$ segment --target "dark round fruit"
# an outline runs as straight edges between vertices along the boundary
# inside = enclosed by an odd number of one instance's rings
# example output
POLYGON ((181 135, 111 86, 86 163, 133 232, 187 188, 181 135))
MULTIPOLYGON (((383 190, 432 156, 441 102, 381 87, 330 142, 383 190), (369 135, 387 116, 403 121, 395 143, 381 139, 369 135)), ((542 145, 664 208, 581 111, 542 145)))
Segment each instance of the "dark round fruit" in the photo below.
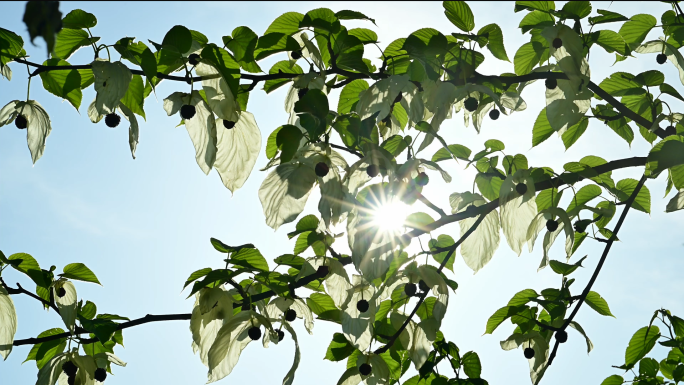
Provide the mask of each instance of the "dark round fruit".
POLYGON ((106 369, 102 368, 97 368, 94 374, 95 381, 104 382, 107 376, 107 374, 106 369))
POLYGON ((279 342, 283 340, 284 338, 284 333, 283 331, 279 329, 278 331, 277 329, 278 339, 279 342))
POLYGON ((366 363, 364 363, 359 367, 359 371, 363 376, 367 376, 371 374, 372 370, 372 366, 366 363))
POLYGON ((188 120, 195 116, 196 110, 195 106, 191 105, 183 105, 180 110, 180 114, 183 119, 188 120))
POLYGON ((300 59, 302 56, 302 55, 301 51, 293 51, 291 54, 292 58, 296 60, 300 59))
POLYGON ((198 54, 192 53, 194 54, 189 55, 188 60, 189 64, 195 66, 199 64, 199 60, 200 58, 198 54))
POLYGON ((401 91, 397 96, 393 102, 393 104, 399 103, 402 99, 403 97, 401 91))
POLYGON ((525 358, 530 359, 531 359, 534 357, 535 353, 534 349, 533 349, 529 347, 524 349, 524 354, 525 358))
POLYGON ((298 95, 299 99, 302 99, 307 93, 309 91, 308 88, 298 89, 298 95))
POLYGON ((76 379, 75 375, 73 376, 68 376, 67 380, 67 384, 70 385, 75 385, 75 379, 76 379))
POLYGON ((553 232, 557 230, 559 226, 559 225, 558 221, 552 219, 548 219, 546 223, 546 227, 549 232, 553 232))
POLYGON ((56 293, 59 298, 62 298, 66 294, 66 290, 64 288, 61 288, 57 289, 56 293))
POLYGON ((259 327, 253 327, 249 329, 248 332, 249 337, 253 340, 259 340, 257 339, 261 338, 261 331, 259 327))
POLYGON ((676 135, 676 129, 674 126, 670 125, 665 130, 665 135, 668 136, 676 135))
POLYGON ((420 280, 418 285, 421 291, 424 292, 430 291, 428 285, 424 282, 426 281, 420 280))
POLYGON ((15 126, 19 129, 26 129, 27 125, 27 119, 22 115, 18 115, 16 119, 15 120, 15 126))
POLYGON ((367 171, 368 176, 372 178, 378 175, 379 173, 379 169, 377 165, 373 164, 372 164, 368 166, 366 171, 367 171))
POLYGON ((470 112, 472 112, 476 110, 478 106, 478 100, 472 97, 469 97, 464 103, 464 107, 470 112))
POLYGON ((297 316, 297 315, 296 311, 292 309, 288 309, 285 313, 285 318, 288 322, 292 322, 296 320, 297 316))
POLYGON ((498 119, 500 115, 500 111, 496 109, 494 109, 490 111, 489 115, 490 119, 495 120, 497 120, 498 119))
POLYGON ((657 63, 662 65, 663 64, 666 62, 667 58, 667 57, 665 54, 661 53, 657 55, 656 58, 657 63))
POLYGON ((362 313, 365 313, 369 308, 369 304, 367 300, 363 299, 362 299, 357 302, 357 310, 362 313))
POLYGON ((317 270, 317 275, 322 278, 327 276, 329 273, 329 267, 324 265, 320 266, 319 266, 317 270))
POLYGON ((412 283, 409 283, 405 285, 404 289, 404 293, 408 296, 413 296, 416 294, 417 290, 416 284, 412 283))
POLYGON ((524 183, 518 183, 517 185, 516 183, 515 189, 518 194, 523 195, 527 192, 527 185, 524 183))
POLYGON ((234 128, 234 127, 236 123, 233 121, 223 119, 223 125, 226 129, 230 129, 234 128))
POLYGON ((429 179, 428 175, 424 172, 421 172, 415 179, 415 183, 419 185, 420 186, 425 186, 429 183, 429 179))
POLYGON ((321 177, 325 177, 329 172, 329 166, 324 162, 320 162, 316 164, 315 168, 315 172, 317 176, 321 177))
POLYGON ((62 365, 62 369, 64 373, 68 376, 75 376, 76 372, 77 372, 78 368, 72 361, 67 361, 62 365))
POLYGON ((545 81, 545 85, 547 89, 555 89, 557 86, 557 80, 553 78, 547 78, 545 81))
POLYGON ((554 336, 556 340, 560 343, 565 343, 567 340, 568 336, 566 331, 562 330, 558 331, 557 331, 554 336))
POLYGON ((552 43, 552 44, 555 49, 560 49, 558 48, 562 47, 563 42, 562 41, 560 38, 555 38, 552 43))
POLYGON ((118 126, 121 120, 121 118, 118 114, 112 113, 108 114, 107 114, 105 118, 105 122, 108 127, 113 128, 118 126))

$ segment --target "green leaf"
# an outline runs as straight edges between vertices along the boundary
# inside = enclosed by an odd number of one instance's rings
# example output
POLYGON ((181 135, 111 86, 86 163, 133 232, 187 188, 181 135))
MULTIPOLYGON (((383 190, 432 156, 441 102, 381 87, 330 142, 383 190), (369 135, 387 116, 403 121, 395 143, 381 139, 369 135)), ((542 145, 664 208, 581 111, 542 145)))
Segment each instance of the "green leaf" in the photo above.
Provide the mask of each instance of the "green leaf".
POLYGON ((38 263, 31 255, 24 253, 16 253, 7 258, 12 267, 19 271, 24 273, 28 275, 30 271, 36 271, 40 272, 40 267, 38 263))
POLYGON ((499 194, 503 180, 503 179, 497 176, 490 175, 482 173, 478 173, 476 176, 475 181, 480 192, 486 199, 491 201, 499 198, 499 194))
POLYGON ((647 14, 638 14, 631 17, 629 21, 625 22, 620 29, 619 33, 628 45, 630 50, 634 50, 641 44, 652 28, 656 25, 657 21, 655 17, 647 14))
POLYGON ((14 58, 21 53, 23 45, 23 39, 18 35, 11 31, 7 30, 3 28, 0 28, 0 67, 5 65, 14 58))
MULTIPOLYGON (((57 96, 68 100, 72 106, 78 110, 82 101, 81 82, 81 77, 79 71, 75 70, 65 70, 61 71, 51 71, 41 72, 40 76, 43 83, 43 87, 49 92, 57 96)), ((70 63, 60 59, 49 59, 42 64, 49 66, 70 66, 70 63)))
POLYGON ((510 61, 505 50, 503 35, 501 28, 496 24, 489 24, 478 31, 477 36, 486 36, 488 40, 487 47, 489 49, 493 56, 500 60, 506 61, 510 61))
POLYGON ((332 322, 341 323, 341 311, 337 309, 332 298, 329 295, 320 293, 313 293, 306 301, 308 306, 310 307, 313 313, 317 314, 318 319, 326 320, 332 322))
POLYGON ((249 28, 244 26, 233 29, 232 37, 224 36, 223 40, 226 47, 231 50, 234 56, 235 60, 239 62, 243 68, 245 68, 250 72, 261 72, 254 58, 254 51, 256 47, 258 39, 258 35, 249 28))
POLYGON ((598 24, 615 22, 626 21, 630 19, 618 13, 613 12, 607 10, 597 9, 597 12, 602 16, 591 17, 588 19, 590 24, 594 25, 598 24))
POLYGON ((569 1, 563 6, 562 11, 568 14, 572 15, 574 20, 585 18, 590 14, 592 9, 591 5, 589 1, 569 1))
MULTIPOLYGON (((269 71, 269 74, 287 73, 288 74, 303 74, 303 70, 300 66, 296 64, 292 64, 288 60, 284 61, 280 61, 273 65, 269 71)), ((264 90, 269 93, 290 82, 294 79, 273 79, 267 80, 264 84, 264 90)))
POLYGON ((565 263, 555 260, 550 260, 550 266, 554 272, 563 276, 567 276, 574 272, 577 268, 582 267, 581 265, 582 261, 587 257, 585 256, 573 265, 565 263))
POLYGON ((62 28, 83 29, 92 28, 97 25, 97 21, 96 16, 92 14, 84 11, 80 9, 75 9, 68 13, 62 20, 62 28))
POLYGON ((461 361, 465 374, 470 378, 480 378, 482 368, 478 354, 471 351, 466 353, 462 356, 461 361))
POLYGON ((252 244, 246 244, 238 246, 229 246, 225 244, 219 240, 214 238, 210 238, 210 241, 216 250, 220 252, 227 253, 231 253, 239 251, 244 248, 254 248, 256 247, 252 244))
POLYGON ((559 202, 563 194, 563 190, 559 192, 556 188, 552 188, 541 191, 535 198, 538 212, 545 210, 552 207, 558 207, 559 202))
POLYGON ((624 382, 624 378, 618 375, 611 375, 602 381, 601 385, 622 385, 624 382))
POLYGON ((443 6, 445 10, 445 14, 450 21, 458 28, 466 32, 472 31, 475 27, 474 16, 469 6, 463 1, 444 1, 443 6))
POLYGON ((583 134, 586 130, 589 123, 589 118, 583 117, 578 123, 572 126, 565 131, 562 135, 562 139, 566 150, 570 148, 583 134))
POLYGON ((88 33, 81 29, 75 29, 63 28, 57 35, 53 55, 56 58, 67 59, 80 48, 91 45, 99 40, 99 38, 90 38, 88 33))
MULTIPOLYGON (((629 198, 636 187, 639 181, 630 178, 626 178, 618 182, 614 190, 612 190, 620 201, 623 202, 629 198)), ((633 208, 642 211, 646 213, 650 213, 650 202, 651 204, 650 192, 646 186, 642 186, 637 195, 632 205, 633 208)))
POLYGON ((290 161, 299 148, 300 141, 304 137, 301 131, 298 127, 291 125, 281 126, 276 136, 276 145, 279 150, 280 148, 281 154, 280 159, 282 163, 290 161))
POLYGON ((396 157, 400 154, 407 148, 410 143, 411 142, 407 143, 404 138, 400 135, 394 135, 383 142, 381 146, 383 148, 396 157))
POLYGON ((434 162, 440 162, 438 161, 453 159, 452 156, 458 159, 468 160, 471 154, 471 150, 464 146, 457 144, 447 145, 447 148, 442 148, 433 155, 431 160, 434 162))
POLYGON ((316 89, 311 89, 298 101, 294 104, 294 111, 298 113, 308 113, 322 120, 326 119, 329 112, 329 107, 327 95, 320 90, 316 89))
POLYGON ((609 307, 606 301, 597 293, 591 290, 587 295, 585 302, 593 309, 600 314, 606 316, 610 316, 615 317, 610 311, 609 307))
POLYGON ((102 343, 105 343, 110 340, 113 334, 117 330, 118 324, 108 319, 100 319, 88 320, 81 317, 80 319, 82 327, 89 332, 93 333, 98 340, 102 343))
POLYGON ((209 274, 212 270, 211 268, 205 268, 196 271, 191 274, 186 281, 183 287, 183 289, 196 280, 209 274))
POLYGON ((349 343, 343 334, 339 333, 334 333, 332 341, 329 345, 324 359, 336 362, 345 359, 351 355, 356 349, 354 346, 349 343))
POLYGON ((375 24, 375 20, 367 16, 360 12, 348 10, 343 10, 336 12, 335 15, 339 20, 366 20, 370 21, 374 24, 375 24))
POLYGON ((85 265, 82 263, 73 263, 66 265, 63 269, 63 273, 58 275, 63 277, 92 283, 101 284, 94 273, 85 265))
POLYGON ((640 83, 634 80, 635 76, 631 74, 623 72, 618 72, 611 74, 610 78, 607 78, 602 81, 599 86, 612 96, 641 95, 645 94, 646 92, 640 83))
POLYGON ((656 377, 659 371, 659 362, 652 358, 642 358, 639 363, 639 375, 646 377, 656 377))
POLYGON ((279 265, 285 265, 293 267, 301 270, 302 266, 304 265, 306 261, 304 258, 291 254, 285 254, 275 258, 274 262, 279 265))
POLYGON ((309 11, 305 14, 299 25, 300 28, 311 27, 324 30, 330 32, 335 33, 340 30, 340 23, 338 18, 329 8, 320 8, 309 11))
POLYGON ((38 1, 27 3, 23 20, 27 27, 32 43, 37 36, 43 37, 46 43, 48 55, 53 51, 54 47, 55 35, 62 27, 62 14, 59 10, 59 2, 42 2, 38 1))
POLYGON ((132 79, 124 96, 121 100, 122 105, 123 104, 134 113, 145 118, 146 118, 144 110, 144 84, 141 75, 133 75, 132 79))
POLYGON ((231 255, 229 262, 230 263, 241 266, 267 272, 269 269, 268 264, 266 260, 258 250, 253 248, 244 248, 231 255))
MULTIPOLYGON (((62 353, 66 347, 66 338, 61 338, 59 339, 53 340, 35 344, 31 349, 25 361, 35 360, 39 370, 55 356, 62 353)), ((49 337, 55 335, 66 333, 62 328, 53 328, 40 333, 37 338, 49 337)))
POLYGON ((548 120, 546 113, 546 108, 542 109, 535 122, 533 128, 532 138, 532 142, 533 148, 547 139, 555 132, 551 126, 548 120))
POLYGON ((522 10, 526 10, 547 12, 555 9, 555 3, 552 1, 516 1, 514 9, 516 13, 522 10))
POLYGON ((675 89, 667 83, 664 83, 660 85, 660 92, 667 94, 676 98, 682 101, 684 101, 684 97, 675 89))
POLYGON ((602 31, 597 31, 591 34, 592 37, 598 45, 605 49, 609 53, 616 52, 624 56, 629 55, 630 51, 629 47, 626 43, 623 37, 619 34, 613 31, 609 30, 600 30, 602 31))
POLYGON ((642 85, 651 87, 656 86, 663 84, 664 80, 664 75, 662 72, 655 70, 650 70, 641 73, 634 77, 634 81, 642 85))
POLYGON ((162 45, 164 49, 170 48, 181 54, 185 54, 191 49, 192 43, 192 35, 189 29, 181 25, 176 25, 169 30, 162 41, 162 45))
POLYGON ((658 326, 653 325, 652 326, 639 329, 632 337, 625 352, 625 361, 624 368, 626 369, 633 368, 635 364, 651 351, 660 335, 658 326))
POLYGON ((646 175, 652 178, 657 177, 663 170, 684 164, 684 138, 679 135, 674 135, 666 138, 657 144, 653 148, 649 153, 646 166, 646 175))
MULTIPOLYGON (((436 249, 440 249, 450 247, 454 245, 454 240, 451 236, 447 235, 439 235, 436 239, 432 239, 428 242, 428 246, 431 252, 436 249)), ((432 255, 433 259, 440 264, 443 262, 449 252, 445 251, 440 253, 432 255)), ((453 272, 453 267, 455 259, 455 251, 446 263, 445 267, 453 272)))
POLYGON ((599 196, 600 196, 602 191, 600 187, 591 184, 582 187, 575 195, 572 199, 566 210, 568 214, 568 216, 572 217, 576 216, 585 204, 599 196))
POLYGON ((411 213, 405 220, 404 224, 409 227, 419 229, 425 229, 427 225, 428 225, 434 222, 434 219, 429 215, 423 212, 411 213))
POLYGON ((343 88, 340 94, 338 105, 338 114, 346 114, 350 113, 355 106, 359 99, 359 93, 369 88, 368 83, 364 80, 358 79, 352 81, 343 88))
POLYGON ((265 35, 272 33, 280 33, 290 35, 298 31, 299 31, 299 26, 304 16, 303 14, 296 12, 288 12, 283 14, 274 20, 268 28, 264 34, 265 35))
POLYGON ((93 319, 97 313, 97 306, 92 302, 91 301, 87 301, 85 305, 78 311, 78 316, 80 316, 87 319, 93 319))
POLYGON ((498 310, 489 318, 487 322, 485 334, 490 334, 502 323, 507 319, 511 317, 519 312, 525 308, 524 306, 504 306, 498 310))
POLYGON ((514 59, 514 70, 517 75, 524 75, 529 73, 539 62, 544 51, 544 46, 540 43, 536 41, 532 41, 521 46, 516 53, 514 59))
POLYGON ((348 31, 348 35, 356 37, 361 43, 366 44, 378 43, 378 38, 377 34, 373 31, 369 29, 363 28, 355 28, 348 31))
POLYGON ((555 20, 553 16, 546 12, 539 11, 535 10, 527 14, 522 20, 519 25, 523 33, 534 29, 539 30, 543 29, 546 27, 553 26, 555 20))

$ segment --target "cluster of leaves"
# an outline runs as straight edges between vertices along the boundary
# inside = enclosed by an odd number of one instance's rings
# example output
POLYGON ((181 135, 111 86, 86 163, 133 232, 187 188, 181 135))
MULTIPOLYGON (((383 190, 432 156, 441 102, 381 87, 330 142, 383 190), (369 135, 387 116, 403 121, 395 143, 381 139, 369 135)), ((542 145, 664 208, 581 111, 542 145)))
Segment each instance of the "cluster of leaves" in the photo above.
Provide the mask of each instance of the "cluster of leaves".
MULTIPOLYGON (((0 28, 0 68, 3 76, 11 80, 10 62, 35 68, 28 80, 39 74, 46 90, 80 109, 83 89, 93 85, 97 95, 87 110, 91 121, 116 127, 122 113, 129 122, 129 146, 134 157, 140 132, 136 115, 145 118, 144 101, 164 79, 188 83, 190 92, 176 91, 164 99, 163 107, 169 116, 178 114, 194 145, 198 167, 206 174, 216 169, 226 187, 233 192, 245 185, 261 150, 262 136, 255 117, 247 111, 250 94, 261 81, 266 94, 289 85, 284 106, 289 121, 269 133, 265 146, 267 175, 258 192, 267 224, 274 229, 298 219, 315 187, 320 188, 319 215, 302 216, 287 237, 296 238, 293 252, 277 256, 274 269, 254 245, 230 246, 212 238, 215 249, 226 255, 224 269, 205 268, 192 273, 184 284, 196 298, 192 313, 175 319, 189 319, 194 349, 207 369, 210 383, 230 374, 247 344, 261 338, 264 348, 282 341, 285 329, 295 341, 294 364, 282 383, 291 385, 301 357, 292 322, 303 318, 306 330, 312 334, 314 318, 339 324, 343 333, 335 333, 325 359, 348 362, 339 384, 395 384, 412 364, 419 374, 407 383, 484 383, 477 353, 463 353, 440 332, 450 293, 459 286, 443 270, 453 270, 456 248, 474 273, 489 263, 500 244, 502 231, 510 248, 519 256, 525 243, 531 252, 538 237, 544 232, 540 270, 548 266, 563 278, 560 288, 520 291, 487 321, 487 334, 509 319, 517 328, 500 346, 506 350, 523 347, 533 383, 539 382, 571 326, 584 336, 590 351, 593 345, 573 316, 584 302, 602 315, 612 315, 606 301, 591 289, 594 277, 578 297, 570 294, 571 276, 586 259, 570 260, 586 238, 611 245, 629 208, 650 213, 651 196, 642 179, 613 180, 612 170, 643 165, 646 177, 655 178, 667 171, 666 195, 677 189, 666 211, 684 209, 684 114, 673 112, 662 98, 684 99, 659 71, 651 70, 635 75, 617 72, 597 85, 591 81, 589 58, 592 47, 600 47, 621 61, 639 54, 655 53, 658 65, 668 60, 679 70, 684 85, 684 60, 678 50, 684 43, 682 14, 677 5, 661 16, 663 39, 643 42, 657 20, 643 13, 630 18, 602 9, 593 18, 589 1, 569 2, 557 10, 554 2, 517 2, 513 11, 526 13, 518 27, 531 38, 513 55, 513 72, 491 77, 478 72, 485 46, 495 58, 510 63, 503 42, 503 30, 494 23, 475 30, 475 17, 466 2, 444 2, 445 15, 459 31, 446 35, 432 28, 423 28, 380 49, 375 31, 365 28, 346 29, 344 20, 374 20, 358 12, 320 8, 304 14, 288 12, 275 19, 261 37, 247 26, 237 27, 217 45, 201 33, 177 24, 151 47, 129 36, 107 46, 91 34, 98 21, 92 14, 77 9, 63 17, 54 5, 29 3, 25 19, 31 35, 45 38, 51 58, 41 64, 29 62, 20 36, 0 28), (564 165, 561 173, 544 166, 531 166, 524 154, 505 154, 505 143, 491 138, 476 154, 463 144, 447 143, 439 132, 445 122, 463 111, 464 124, 480 131, 485 123, 528 108, 520 94, 532 81, 545 79, 545 105, 532 126, 532 144, 536 147, 556 132, 568 149, 588 130, 590 117, 602 121, 631 145, 635 121, 644 140, 654 145, 647 157, 610 161, 594 155, 564 165), (434 170, 447 184, 452 178, 439 164, 452 160, 477 170, 472 190, 450 194, 451 216, 422 196, 434 170), (386 232, 374 223, 377 209, 396 201, 426 204, 439 218, 417 211, 405 219, 406 232, 386 232), (82 47, 92 47, 95 58, 91 64, 75 66, 66 61, 82 47), (332 248, 341 235, 337 226, 345 226, 350 255, 341 255, 332 248), (443 225, 459 221, 460 237, 431 234, 443 225), (409 255, 411 239, 427 235, 429 249, 409 255), (552 245, 563 234, 565 261, 550 258, 552 245), (455 377, 447 379, 436 370, 439 362, 449 362, 455 377), (373 46, 381 50, 379 67, 365 55, 373 46), (262 60, 277 54, 284 57, 265 72, 262 60), (341 88, 337 110, 329 104, 329 94, 341 88), (618 32, 594 26, 623 22, 618 32), (420 154, 434 143, 441 146, 431 157, 420 154), (626 206, 619 221, 610 225, 619 205, 626 206), (563 194, 572 195, 568 206, 560 207, 563 194), (356 157, 351 163, 338 150, 356 157), (112 61, 112 50, 120 55, 120 61, 112 61), (650 93, 657 85, 660 95, 650 93)), ((53 328, 37 337, 32 353, 40 368, 38 384, 52 384, 65 374, 61 365, 69 359, 93 380, 93 367, 109 369, 115 343, 122 344, 122 328, 157 320, 153 315, 136 321, 97 312, 94 303, 78 301, 71 278, 100 283, 83 264, 68 265, 57 280, 26 254, 15 254, 1 261, 28 275, 37 285, 35 298, 61 314, 70 334, 53 328), (77 348, 65 352, 67 340, 78 340, 85 356, 77 348)), ((0 126, 12 123, 26 132, 33 163, 42 156, 52 126, 47 112, 27 94, 27 101, 13 100, 0 110, 0 126)), ((5 357, 15 343, 16 315, 10 294, 34 294, 2 284, 0 346, 5 357)), ((681 380, 674 357, 659 366, 681 380)))

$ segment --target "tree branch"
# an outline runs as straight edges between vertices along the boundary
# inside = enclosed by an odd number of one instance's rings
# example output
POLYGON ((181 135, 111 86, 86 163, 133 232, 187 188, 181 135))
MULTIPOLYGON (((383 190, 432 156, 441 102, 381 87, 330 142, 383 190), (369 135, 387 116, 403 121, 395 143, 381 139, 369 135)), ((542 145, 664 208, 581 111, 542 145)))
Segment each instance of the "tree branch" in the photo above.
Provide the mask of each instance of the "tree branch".
POLYGON ((432 203, 420 193, 417 193, 417 199, 419 200, 425 205, 440 215, 440 217, 446 217, 447 215, 443 210, 432 203))
POLYGON ((9 295, 23 294, 27 295, 39 301, 43 304, 50 307, 55 310, 59 314, 60 314, 59 310, 53 302, 47 301, 31 292, 26 290, 17 282, 17 289, 9 287, 0 276, 0 283, 7 291, 9 295))
MULTIPOLYGON (((593 274, 583 291, 577 303, 570 316, 565 321, 560 330, 565 330, 577 314, 580 308, 585 301, 587 296, 596 280, 618 233, 625 219, 628 212, 635 200, 639 192, 646 180, 646 175, 643 175, 631 195, 628 199, 614 230, 614 236, 607 241, 603 253, 593 274)), ((548 365, 551 365, 558 349, 559 342, 556 341, 554 348, 548 359, 548 365)))
POLYGON ((360 153, 356 151, 333 143, 329 143, 330 146, 334 148, 348 152, 359 157, 359 158, 363 158, 364 156, 360 153))

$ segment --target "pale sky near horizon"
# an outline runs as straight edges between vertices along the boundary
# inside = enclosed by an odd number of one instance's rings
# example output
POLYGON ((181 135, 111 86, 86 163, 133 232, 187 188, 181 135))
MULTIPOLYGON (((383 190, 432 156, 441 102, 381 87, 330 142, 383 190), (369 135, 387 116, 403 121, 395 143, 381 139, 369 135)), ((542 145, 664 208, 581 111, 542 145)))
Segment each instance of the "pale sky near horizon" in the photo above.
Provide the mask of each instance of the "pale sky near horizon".
MULTIPOLYGON (((287 86, 267 96, 262 90, 251 93, 248 110, 254 113, 262 134, 262 151, 249 181, 232 196, 215 172, 206 177, 195 163, 193 146, 177 117, 166 117, 160 101, 173 91, 186 91, 185 84, 164 82, 146 102, 147 122, 141 120, 140 139, 135 160, 131 159, 125 123, 114 129, 90 123, 85 110, 95 95, 92 87, 84 92, 80 114, 67 103, 44 91, 35 78, 30 97, 40 102, 50 114, 53 129, 42 158, 33 167, 24 134, 12 125, 0 128, 0 248, 6 255, 27 251, 44 267, 82 261, 95 272, 104 286, 77 282, 78 296, 96 302, 99 311, 137 318, 147 314, 190 313, 194 301, 179 291, 188 275, 201 267, 221 268, 222 256, 208 243, 211 236, 230 244, 254 243, 268 260, 292 251, 294 243, 285 236, 295 225, 287 225, 275 232, 266 225, 256 191, 267 174, 257 170, 266 164, 263 147, 270 132, 288 120, 282 105, 287 86)), ((572 330, 542 383, 558 385, 581 383, 598 385, 606 376, 622 373, 610 366, 624 363, 624 349, 635 330, 648 324, 654 310, 663 307, 683 317, 682 270, 684 212, 665 214, 664 177, 646 182, 652 196, 651 215, 631 210, 594 288, 607 300, 615 318, 601 316, 585 306, 577 317, 596 347, 588 356, 584 339, 572 330)), ((95 14, 99 22, 92 32, 110 45, 125 36, 159 41, 172 26, 180 24, 202 32, 214 43, 243 24, 261 35, 274 18, 287 11, 303 12, 320 7, 357 10, 375 19, 378 26, 357 20, 344 25, 369 28, 378 33, 381 47, 422 27, 432 27, 446 34, 458 31, 447 19, 439 2, 350 3, 310 2, 255 3, 147 2, 62 2, 59 7, 64 15, 76 7, 95 14)), ((528 365, 520 350, 505 352, 498 346, 515 328, 507 321, 492 335, 482 336, 487 318, 520 289, 558 287, 561 278, 547 268, 537 273, 541 249, 516 257, 503 240, 491 263, 475 275, 458 256, 453 277, 461 286, 451 297, 442 332, 464 352, 475 349, 483 363, 482 377, 492 384, 529 383, 528 365)), ((592 120, 586 133, 567 152, 556 135, 537 147, 531 149, 532 125, 544 103, 542 82, 537 82, 523 91, 528 110, 492 122, 486 119, 481 134, 463 124, 462 113, 443 123, 441 131, 449 144, 460 143, 478 152, 488 138, 504 141, 507 154, 524 153, 533 166, 549 166, 560 171, 564 163, 597 154, 609 160, 646 155, 651 147, 636 131, 631 148, 605 125, 592 120)), ((138 326, 124 331, 125 350, 117 346, 115 353, 129 365, 115 369, 107 384, 205 384, 206 369, 192 352, 190 331, 184 320, 138 326)), ((280 384, 292 362, 294 345, 291 340, 266 349, 257 343, 248 345, 233 373, 219 383, 280 384)), ((338 325, 316 320, 313 336, 308 335, 299 321, 296 325, 303 356, 294 384, 336 383, 346 364, 322 360, 333 333, 342 331, 338 325)), ((530 39, 516 27, 526 12, 513 13, 513 2, 499 3, 471 2, 477 29, 492 22, 501 25, 508 57, 512 60, 518 47, 530 39)), ((679 90, 684 89, 672 64, 657 66, 653 55, 639 56, 611 67, 615 57, 595 46, 590 61, 593 81, 597 83, 617 70, 637 73, 654 68, 665 73, 667 82, 679 90)), ((28 297, 13 296, 20 320, 16 339, 33 337, 45 329, 64 326, 59 318, 28 297)), ((470 190, 475 173, 461 165, 444 163, 454 182, 445 185, 434 172, 425 194, 440 207, 448 210, 450 193, 470 190)), ((2 384, 34 384, 37 370, 33 361, 22 364, 31 347, 17 347, 0 366, 2 384)), ((32 47, 22 20, 25 2, 3 2, 3 27, 20 34, 33 61, 42 62, 46 57, 42 38, 32 47)), ((588 254, 583 268, 575 274, 574 295, 579 293, 591 275, 604 245, 586 242, 571 261, 588 254)), ((13 63, 13 81, 0 80, 0 106, 26 95, 25 69, 13 63)), ((654 2, 644 11, 643 3, 593 2, 593 9, 608 9, 629 16, 648 10, 659 20, 668 5, 654 2)), ((480 71, 489 74, 513 72, 513 64, 499 61, 485 51, 486 60, 480 71)), ((2 275, 8 283, 33 287, 30 280, 11 270, 2 275)), ((73 65, 91 62, 93 52, 84 48, 69 60, 73 65)), ((612 179, 640 178, 640 168, 615 171, 612 179)), ((303 214, 315 213, 319 195, 313 193, 303 214)), ((458 224, 451 224, 434 233, 458 236, 458 224)), ((561 260, 562 246, 554 247, 552 257, 561 260)), ((646 40, 660 37, 661 28, 655 28, 646 40)), ((433 145, 422 154, 430 158, 437 148, 433 145)), ((331 95, 331 105, 336 105, 338 92, 331 95)), ((661 360, 663 350, 656 349, 654 357, 661 360)), ((681 111, 679 103, 670 104, 674 110, 681 111)), ((282 60, 284 53, 266 61, 282 60)), ((380 56, 369 46, 371 56, 380 56)))

